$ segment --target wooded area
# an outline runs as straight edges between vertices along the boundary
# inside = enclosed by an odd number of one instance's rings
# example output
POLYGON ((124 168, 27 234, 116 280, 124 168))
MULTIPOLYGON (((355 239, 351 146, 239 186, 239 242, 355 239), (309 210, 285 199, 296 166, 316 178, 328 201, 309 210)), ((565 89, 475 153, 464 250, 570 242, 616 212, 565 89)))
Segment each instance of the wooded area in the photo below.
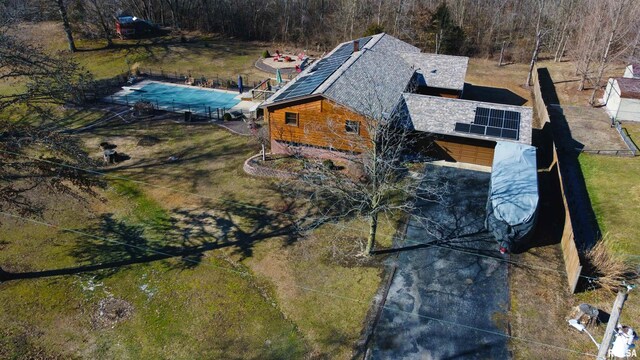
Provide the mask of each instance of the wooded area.
POLYGON ((323 51, 331 49, 337 43, 364 35, 384 31, 400 39, 413 44, 428 52, 496 58, 500 65, 512 62, 535 62, 540 55, 558 61, 569 59, 576 63, 576 74, 582 77, 578 89, 597 88, 608 65, 613 62, 627 63, 637 62, 640 37, 640 4, 632 0, 489 0, 483 1, 467 0, 208 0, 8 0, 0 4, 4 17, 19 21, 55 20, 63 23, 71 51, 75 51, 73 37, 106 39, 107 45, 112 46, 116 15, 133 15, 173 29, 175 34, 184 31, 198 31, 243 39, 280 42, 310 50, 323 51))
MULTIPOLYGON (((639 40, 638 3, 628 0, 485 0, 272 0, 268 1, 246 0, 66 0, 67 15, 74 31, 84 36, 99 37, 113 33, 114 17, 120 14, 134 15, 162 25, 184 30, 194 30, 217 33, 249 40, 281 41, 309 48, 329 49, 337 43, 362 35, 368 28, 385 31, 403 40, 411 42, 426 51, 435 52, 438 46, 444 52, 471 55, 489 56, 498 55, 504 46, 507 57, 517 61, 528 61, 535 44, 537 34, 541 35, 543 51, 558 59, 565 53, 580 56, 590 62, 584 54, 585 50, 597 58, 601 58, 608 39, 612 38, 616 50, 625 50, 628 56, 633 56, 639 40)), ((59 0, 8 0, 4 6, 20 10, 22 18, 26 20, 60 20, 59 0)))

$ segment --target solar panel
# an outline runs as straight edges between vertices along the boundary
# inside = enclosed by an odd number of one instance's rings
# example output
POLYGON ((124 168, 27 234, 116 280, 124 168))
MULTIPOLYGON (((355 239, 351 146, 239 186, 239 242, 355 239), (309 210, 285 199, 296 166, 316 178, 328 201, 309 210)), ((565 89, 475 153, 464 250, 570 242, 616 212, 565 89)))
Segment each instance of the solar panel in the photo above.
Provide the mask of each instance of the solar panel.
POLYGON ((470 126, 470 124, 460 123, 456 123, 455 126, 455 131, 462 132, 469 132, 470 126))
POLYGON ((519 132, 521 117, 519 112, 497 109, 493 109, 482 107, 477 107, 476 110, 474 120, 472 124, 458 123, 455 124, 455 131, 465 133, 517 140, 519 139, 519 132))
MULTIPOLYGON (((279 101, 302 96, 308 95, 312 93, 341 66, 349 59, 353 52, 353 43, 349 42, 341 46, 331 55, 318 61, 309 71, 304 77, 298 79, 274 99, 274 101, 279 101)), ((371 39, 371 37, 365 37, 358 40, 360 48, 364 47, 371 39)))
POLYGON ((469 132, 471 133, 481 135, 485 135, 486 127, 487 126, 471 124, 469 132))

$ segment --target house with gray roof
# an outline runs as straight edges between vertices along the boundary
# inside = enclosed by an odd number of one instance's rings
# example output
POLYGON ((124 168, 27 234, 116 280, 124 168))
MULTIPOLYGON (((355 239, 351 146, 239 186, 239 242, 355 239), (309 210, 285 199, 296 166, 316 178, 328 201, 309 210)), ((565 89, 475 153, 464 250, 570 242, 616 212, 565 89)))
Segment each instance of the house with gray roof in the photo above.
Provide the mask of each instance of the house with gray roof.
POLYGON ((531 144, 532 108, 464 100, 465 78, 469 59, 465 57, 422 53, 419 49, 387 34, 383 33, 340 44, 325 56, 308 67, 293 80, 282 87, 261 105, 270 129, 271 151, 275 153, 288 152, 291 147, 308 150, 306 154, 315 155, 322 151, 357 151, 348 138, 368 135, 364 122, 368 119, 381 120, 401 116, 411 124, 412 130, 429 135, 433 145, 440 148, 444 159, 491 166, 496 141, 506 141, 531 144))

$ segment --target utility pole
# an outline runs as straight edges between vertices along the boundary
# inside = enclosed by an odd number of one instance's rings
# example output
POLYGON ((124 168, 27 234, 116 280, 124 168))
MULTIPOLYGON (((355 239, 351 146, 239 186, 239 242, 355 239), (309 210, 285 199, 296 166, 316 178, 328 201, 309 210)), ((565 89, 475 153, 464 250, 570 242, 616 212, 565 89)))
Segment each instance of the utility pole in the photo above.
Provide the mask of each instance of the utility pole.
POLYGON ((622 288, 624 289, 619 290, 610 315, 602 342, 600 345, 598 353, 597 360, 605 360, 608 358, 608 354, 619 319, 624 303, 627 297, 628 289, 627 287, 622 288))

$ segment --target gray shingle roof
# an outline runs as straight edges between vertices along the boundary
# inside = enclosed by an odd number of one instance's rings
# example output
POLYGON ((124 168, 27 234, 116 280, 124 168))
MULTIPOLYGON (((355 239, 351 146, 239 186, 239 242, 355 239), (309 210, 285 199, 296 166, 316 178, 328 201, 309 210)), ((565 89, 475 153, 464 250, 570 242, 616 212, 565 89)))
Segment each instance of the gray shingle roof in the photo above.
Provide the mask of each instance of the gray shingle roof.
POLYGON ((422 75, 426 86, 437 88, 459 90, 463 90, 466 73, 469 59, 468 57, 421 53, 402 53, 400 55, 404 60, 415 68, 418 73, 422 75))
POLYGON ((341 69, 340 73, 335 74, 330 83, 322 86, 319 90, 331 99, 360 113, 374 118, 385 117, 389 114, 400 99, 414 73, 414 69, 405 62, 393 56, 401 52, 412 52, 419 53, 419 49, 395 38, 386 34, 382 34, 376 38, 361 51, 358 58, 351 63, 341 69))
POLYGON ((509 141, 509 140, 489 136, 455 132, 455 122, 472 123, 475 118, 475 111, 477 107, 512 111, 520 113, 521 118, 519 131, 520 136, 517 142, 530 145, 532 140, 532 126, 533 110, 529 107, 516 106, 448 98, 406 93, 404 93, 400 109, 408 118, 415 130, 437 134, 459 136, 497 141, 509 141))
POLYGON ((640 79, 634 78, 625 78, 621 77, 619 78, 615 78, 620 90, 620 97, 623 98, 640 99, 640 79))
MULTIPOLYGON (((321 94, 337 103, 350 108, 364 115, 376 118, 388 115, 400 99, 402 93, 406 88, 414 72, 413 67, 398 57, 398 53, 420 53, 419 49, 387 34, 383 33, 374 36, 361 50, 356 52, 316 89, 312 94, 321 94)), ((295 79, 266 100, 263 106, 278 103, 274 100, 297 81, 312 73, 317 62, 306 69, 295 79)), ((329 57, 343 45, 353 43, 349 41, 339 45, 324 58, 329 57)))

